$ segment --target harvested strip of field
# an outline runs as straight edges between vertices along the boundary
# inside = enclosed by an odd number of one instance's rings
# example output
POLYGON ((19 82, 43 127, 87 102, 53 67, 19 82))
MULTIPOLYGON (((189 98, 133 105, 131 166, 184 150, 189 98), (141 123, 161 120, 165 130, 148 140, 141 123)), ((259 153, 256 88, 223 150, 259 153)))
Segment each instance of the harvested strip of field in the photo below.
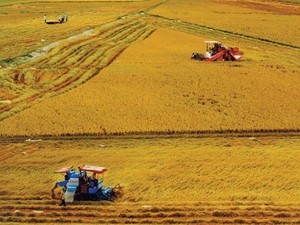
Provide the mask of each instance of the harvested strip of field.
POLYGON ((122 224, 126 223, 165 224, 181 223, 205 224, 209 223, 216 224, 230 223, 235 224, 273 224, 277 223, 288 224, 299 224, 300 206, 300 200, 298 192, 300 156, 298 149, 300 138, 252 137, 250 138, 213 138, 145 139, 113 139, 70 141, 47 141, 8 143, 0 143, 1 178, 4 184, 0 188, 0 222, 16 222, 25 224, 32 222, 55 223, 113 223, 122 224), (50 200, 50 190, 56 181, 63 179, 62 175, 53 173, 58 168, 70 165, 81 165, 87 162, 94 165, 106 166, 109 170, 105 177, 105 186, 112 185, 119 183, 124 186, 125 196, 116 203, 102 202, 80 202, 69 204, 64 208, 58 206, 59 200, 50 200), (10 155, 3 154, 10 151, 10 155))
POLYGON ((0 17, 2 28, 0 35, 0 65, 14 65, 15 58, 21 56, 28 56, 29 53, 48 44, 80 33, 98 26, 115 20, 120 17, 131 13, 135 13, 139 11, 157 4, 160 0, 140 1, 62 1, 22 1, 9 1, 9 3, 0 1, 0 17), (69 19, 67 23, 55 25, 47 25, 43 20, 45 13, 48 19, 56 19, 64 13, 68 13, 69 19))
POLYGON ((94 30, 93 34, 74 39, 69 39, 59 42, 58 46, 53 48, 50 52, 43 57, 40 57, 32 62, 23 65, 17 69, 10 69, 8 76, 14 77, 15 83, 28 84, 32 82, 32 89, 30 93, 30 86, 24 94, 14 99, 10 99, 11 104, 0 107, 1 119, 30 106, 30 103, 37 99, 39 99, 46 95, 49 96, 58 94, 80 85, 99 73, 99 71, 108 65, 126 48, 134 42, 142 40, 155 30, 152 26, 147 24, 140 17, 128 17, 125 19, 121 19, 94 30), (52 68, 55 68, 55 74, 52 68), (38 86, 40 90, 36 90, 38 86))
POLYGON ((31 223, 57 223, 61 224, 66 223, 94 224, 102 223, 125 224, 212 224, 267 224, 295 224, 299 223, 299 205, 282 205, 258 203, 241 204, 237 203, 213 204, 202 202, 203 203, 176 205, 169 204, 161 205, 162 204, 143 205, 143 203, 135 203, 125 204, 119 203, 115 204, 91 203, 83 203, 69 205, 65 208, 60 207, 57 202, 44 200, 33 201, 19 199, 21 200, 12 200, 1 202, 0 208, 1 210, 0 217, 0 221, 5 222, 16 222, 24 224, 31 223))

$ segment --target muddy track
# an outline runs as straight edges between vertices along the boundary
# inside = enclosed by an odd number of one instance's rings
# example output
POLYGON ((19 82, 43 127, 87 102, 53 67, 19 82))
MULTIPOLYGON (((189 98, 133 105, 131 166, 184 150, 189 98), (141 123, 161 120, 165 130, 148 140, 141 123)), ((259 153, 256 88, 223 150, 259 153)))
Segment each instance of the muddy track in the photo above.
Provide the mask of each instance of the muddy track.
POLYGON ((58 206, 59 200, 40 199, 20 198, 17 197, 13 198, 0 200, 0 221, 5 222, 32 222, 55 223, 59 222, 74 223, 93 223, 136 224, 229 224, 299 224, 299 218, 300 210, 299 205, 278 205, 271 203, 259 203, 251 202, 247 203, 229 202, 214 204, 204 202, 192 204, 184 204, 184 205, 168 203, 161 204, 133 203, 128 202, 124 203, 97 202, 83 203, 77 202, 71 203, 64 207, 58 206))
MULTIPOLYGON (((155 29, 152 25, 147 23, 139 16, 129 16, 128 18, 114 21, 98 28, 95 32, 88 36, 73 40, 64 40, 61 44, 54 48, 47 54, 30 62, 26 63, 19 68, 20 72, 26 68, 35 68, 36 72, 47 74, 47 69, 56 68, 56 69, 65 71, 65 74, 57 73, 53 79, 51 86, 44 85, 40 92, 41 93, 35 93, 25 98, 21 96, 17 99, 13 99, 11 104, 0 107, 0 113, 13 111, 15 113, 29 107, 38 99, 43 98, 44 95, 49 94, 53 96, 67 91, 85 82, 89 79, 98 74, 104 68, 110 64, 122 51, 135 42, 140 41, 148 37, 155 29)), ((0 121, 6 118, 5 116, 1 115, 0 121)))

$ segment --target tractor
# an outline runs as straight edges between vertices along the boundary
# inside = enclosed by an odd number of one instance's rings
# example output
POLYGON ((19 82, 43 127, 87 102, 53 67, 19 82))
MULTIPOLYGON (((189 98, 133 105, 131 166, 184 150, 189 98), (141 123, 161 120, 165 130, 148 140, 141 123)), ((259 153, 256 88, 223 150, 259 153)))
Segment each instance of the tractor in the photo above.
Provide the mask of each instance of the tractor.
POLYGON ((61 187, 65 192, 65 202, 82 201, 99 201, 101 200, 114 201, 124 195, 123 188, 119 184, 114 187, 104 187, 103 184, 104 180, 102 175, 108 170, 104 167, 100 167, 88 165, 83 165, 82 167, 78 167, 78 172, 73 167, 66 167, 54 172, 57 173, 64 174, 64 180, 57 182, 51 190, 53 199, 57 199, 57 195, 55 192, 56 188, 61 187), (100 174, 102 177, 100 178, 100 174))
POLYGON ((195 59, 196 60, 212 62, 215 61, 238 61, 243 56, 243 52, 238 49, 240 48, 234 47, 225 47, 221 42, 215 41, 204 41, 206 45, 206 52, 205 54, 193 53, 191 57, 191 59, 195 59))

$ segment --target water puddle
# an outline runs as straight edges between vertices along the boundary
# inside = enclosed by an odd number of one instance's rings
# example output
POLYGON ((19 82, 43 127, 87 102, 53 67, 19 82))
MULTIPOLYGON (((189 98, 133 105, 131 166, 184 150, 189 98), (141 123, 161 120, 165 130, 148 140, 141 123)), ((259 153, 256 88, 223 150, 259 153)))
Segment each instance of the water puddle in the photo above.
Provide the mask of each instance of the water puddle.
MULTIPOLYGON (((42 47, 42 48, 35 51, 29 54, 30 59, 27 61, 32 60, 47 53, 48 52, 52 49, 58 46, 59 44, 59 42, 53 42, 46 46, 42 47)), ((80 38, 84 36, 87 36, 92 34, 94 30, 92 29, 88 30, 87 30, 82 33, 75 35, 69 37, 63 40, 72 40, 80 38)))
POLYGON ((55 47, 59 45, 58 42, 54 42, 50 44, 46 46, 45 46, 40 49, 33 52, 29 53, 29 59, 27 60, 32 60, 36 58, 45 54, 55 47))

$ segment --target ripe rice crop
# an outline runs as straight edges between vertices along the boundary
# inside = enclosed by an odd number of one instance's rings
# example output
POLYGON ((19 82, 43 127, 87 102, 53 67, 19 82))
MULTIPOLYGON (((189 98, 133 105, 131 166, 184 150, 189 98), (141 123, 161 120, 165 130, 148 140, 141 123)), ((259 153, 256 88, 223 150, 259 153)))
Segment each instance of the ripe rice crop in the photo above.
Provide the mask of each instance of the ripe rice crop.
POLYGON ((205 63, 190 60, 191 52, 205 52, 203 41, 212 36, 196 36, 179 32, 174 30, 160 28, 144 41, 133 45, 128 48, 108 67, 82 85, 64 94, 43 101, 1 122, 0 129, 1 134, 11 135, 16 134, 21 135, 72 134, 95 133, 104 134, 109 133, 179 131, 222 130, 299 129, 299 94, 297 86, 299 82, 299 67, 295 64, 296 56, 296 50, 248 40, 242 40, 235 38, 230 41, 219 36, 228 46, 236 45, 246 52, 244 59, 237 63, 205 63), (282 51, 286 52, 284 57, 278 58, 282 51))
MULTIPOLYGON (((148 14, 164 9, 175 10, 179 3, 172 1, 175 7, 170 7, 169 3, 157 1, 145 2, 93 2, 89 3, 87 11, 80 11, 80 5, 85 3, 65 2, 60 4, 62 9, 67 3, 71 12, 84 19, 80 24, 75 20, 68 22, 68 30, 61 29, 57 26, 46 26, 46 30, 39 26, 37 28, 49 35, 73 32, 78 29, 94 28, 84 35, 65 39, 55 37, 60 40, 46 54, 19 66, 0 69, 0 77, 2 84, 0 95, 0 135, 56 135, 89 133, 100 134, 142 132, 187 132, 237 130, 299 130, 299 93, 297 88, 299 68, 296 47, 286 47, 284 43, 276 45, 258 38, 243 37, 235 34, 229 29, 228 33, 222 31, 225 27, 213 29, 178 20, 162 18, 148 14), (191 61, 190 56, 193 51, 204 52, 203 40, 217 39, 229 46, 238 46, 246 53, 241 63, 219 63, 209 64, 191 61), (99 12, 103 10, 108 12, 110 7, 117 12, 99 17, 99 12), (107 23, 103 21, 113 19, 109 16, 119 17, 107 23)), ((29 22, 33 12, 37 12, 47 6, 51 13, 56 11, 57 4, 50 2, 43 4, 38 1, 24 4, 16 4, 2 5, 1 9, 19 16, 11 17, 4 14, 8 34, 13 36, 0 40, 7 42, 18 36, 13 34, 9 24, 15 29, 12 18, 29 22), (27 7, 38 11, 29 10, 23 15, 23 10, 27 7)), ((211 6, 221 10, 220 2, 213 1, 211 6)), ((30 32, 36 27, 27 25, 21 26, 30 32)), ((238 10, 232 7, 231 2, 226 1, 226 6, 233 10, 238 10)), ((16 43, 31 43, 24 40, 15 40, 16 43)), ((244 7, 243 2, 240 10, 251 10, 244 7)), ((20 51, 25 52, 24 48, 20 46, 20 51)), ((189 4, 182 4, 183 9, 189 4)), ((262 37, 258 31, 257 37, 262 37)), ((24 33, 24 38, 30 37, 24 33)), ((265 9, 268 4, 264 3, 265 9)))
POLYGON ((233 138, 184 138, 170 139, 166 138, 140 139, 129 139, 67 140, 46 141, 9 143, 0 142, 1 180, 5 184, 0 186, 0 222, 6 222, 13 221, 26 224, 30 222, 57 223, 109 223, 113 222, 119 224, 130 223, 164 224, 189 222, 194 223, 234 223, 254 223, 259 224, 272 223, 276 220, 282 223, 297 223, 299 215, 300 201, 298 192, 300 156, 298 151, 299 137, 289 137, 283 138, 269 137, 233 138), (59 201, 50 199, 50 191, 55 182, 64 179, 62 175, 53 173, 56 169, 72 165, 76 166, 84 163, 108 167, 108 171, 104 178, 104 186, 113 185, 119 183, 124 186, 125 196, 116 203, 102 202, 75 202, 64 208, 58 207, 59 201))
POLYGON ((64 178, 60 175, 52 172, 62 167, 88 164, 108 167, 109 170, 105 176, 105 185, 113 185, 120 183, 126 187, 126 195, 122 201, 128 201, 180 203, 184 198, 184 202, 219 201, 271 201, 285 203, 300 202, 297 185, 300 178, 297 172, 299 168, 299 141, 297 137, 285 138, 273 137, 233 138, 187 138, 169 139, 165 138, 143 139, 110 139, 70 141, 28 141, 16 143, 0 143, 1 148, 1 169, 5 173, 0 177, 6 185, 0 186, 0 192, 3 197, 12 198, 32 197, 37 200, 45 195, 48 196, 50 190, 56 181, 64 178), (188 199, 183 197, 189 195, 188 199))
POLYGON ((2 0, 0 4, 1 31, 0 36, 0 163, 1 176, 0 197, 0 223, 11 225, 18 224, 178 224, 300 224, 299 172, 300 168, 299 135, 300 122, 299 63, 299 25, 292 22, 299 20, 299 1, 283 1, 290 2, 252 0, 232 1, 132 0, 76 0, 70 1, 2 0), (97 201, 68 203, 66 207, 59 207, 59 199, 51 199, 50 191, 54 184, 65 178, 53 171, 66 166, 80 166, 84 164, 108 167, 108 172, 104 176, 104 186, 113 186, 120 183, 126 194, 116 202, 97 201), (204 40, 218 40, 231 47, 238 47, 246 53, 240 62, 226 62, 206 63, 189 59, 192 52, 205 53, 204 40), (42 20, 45 13, 51 19, 65 12, 69 13, 69 22, 48 27, 42 20))
POLYGON ((22 55, 26 55, 35 50, 50 43, 72 36, 110 21, 127 14, 138 11, 151 6, 158 0, 142 2, 144 1, 116 1, 81 1, 63 1, 59 2, 55 1, 20 1, 10 2, 0 2, 0 17, 2 29, 0 35, 0 60, 6 59, 8 66, 11 62, 9 60, 22 55), (67 23, 55 25, 46 25, 43 18, 46 13, 48 19, 56 19, 64 13, 68 13, 69 19, 67 23))
POLYGON ((288 44, 300 47, 300 40, 295 37, 300 37, 300 25, 297 21, 300 19, 299 0, 294 4, 289 4, 278 1, 254 1, 244 0, 240 1, 224 0, 212 0, 197 1, 189 0, 185 1, 177 0, 171 0, 166 3, 154 9, 149 13, 173 19, 185 21, 231 32, 237 33, 288 44))

